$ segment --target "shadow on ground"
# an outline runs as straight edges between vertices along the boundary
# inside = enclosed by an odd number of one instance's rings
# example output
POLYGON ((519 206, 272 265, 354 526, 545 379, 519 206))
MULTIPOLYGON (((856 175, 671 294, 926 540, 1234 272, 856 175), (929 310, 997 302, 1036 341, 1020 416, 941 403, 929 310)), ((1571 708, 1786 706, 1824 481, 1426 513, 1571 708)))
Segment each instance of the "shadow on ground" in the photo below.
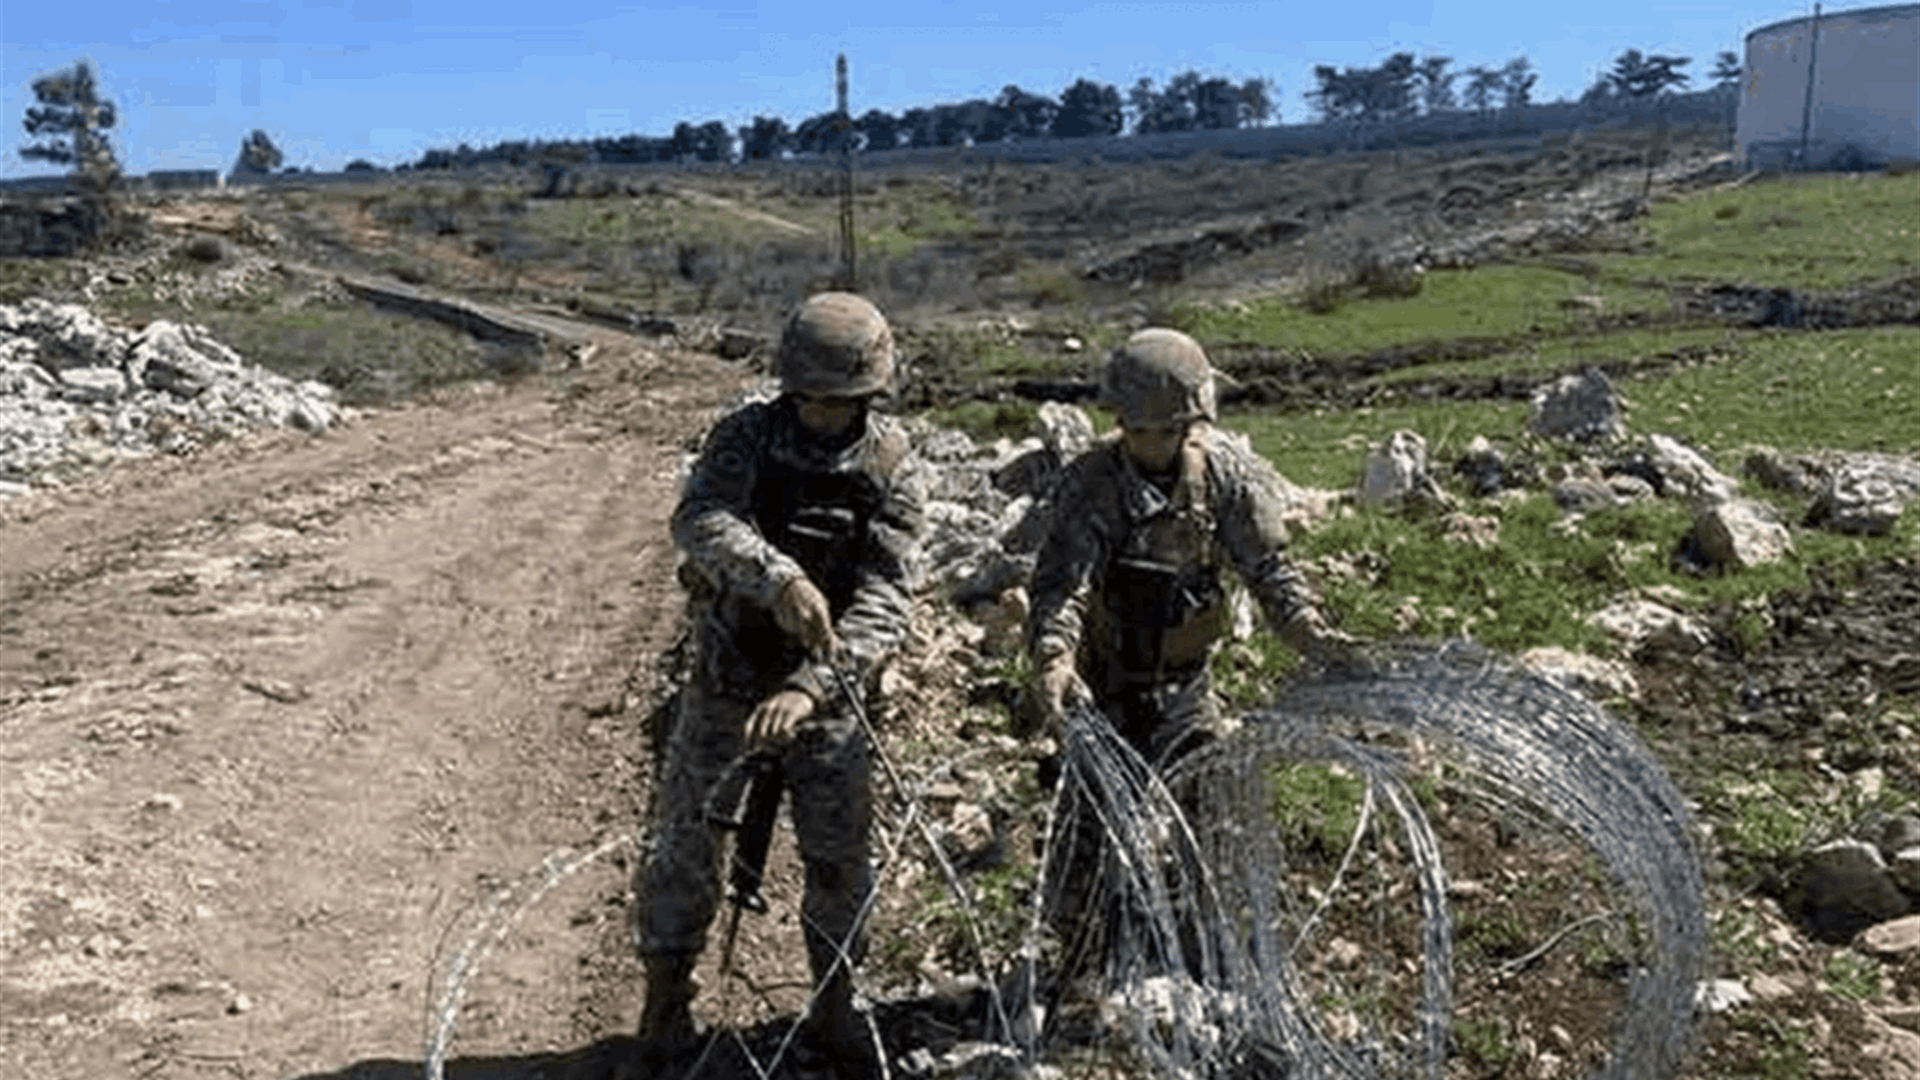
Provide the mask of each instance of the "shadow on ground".
MULTIPOLYGON (((612 1080, 616 1075, 616 1067, 632 1060, 636 1041, 630 1036, 612 1037, 577 1049, 526 1055, 459 1058, 445 1063, 445 1080, 612 1080)), ((418 1080, 425 1075, 425 1063, 415 1060, 373 1059, 353 1063, 337 1071, 304 1075, 298 1080, 418 1080)))
MULTIPOLYGON (((677 1080, 778 1080, 820 1076, 819 1069, 800 1070, 794 1036, 797 1018, 783 1015, 742 1030, 719 1029, 712 1039, 659 1075, 677 1080)), ((632 1036, 612 1036, 575 1049, 514 1056, 463 1057, 445 1062, 444 1080, 657 1080, 633 1067, 637 1041, 632 1036)), ((986 1024, 987 996, 978 990, 943 997, 875 1003, 869 1019, 895 1065, 916 1048, 938 1056, 964 1038, 978 1038, 986 1024)), ((423 1061, 374 1059, 356 1062, 336 1071, 303 1075, 296 1080, 418 1080, 426 1074, 423 1061)))

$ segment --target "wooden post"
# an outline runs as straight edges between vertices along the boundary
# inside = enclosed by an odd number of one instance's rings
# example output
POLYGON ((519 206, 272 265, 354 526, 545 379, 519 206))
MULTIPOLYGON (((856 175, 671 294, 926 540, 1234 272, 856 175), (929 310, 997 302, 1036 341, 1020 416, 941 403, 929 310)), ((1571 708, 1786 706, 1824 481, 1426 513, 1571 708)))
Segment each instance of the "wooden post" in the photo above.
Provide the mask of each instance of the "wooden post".
POLYGON ((839 287, 848 292, 856 291, 855 241, 853 223, 852 145, 854 133, 848 101, 848 67, 846 55, 842 53, 837 57, 836 74, 837 117, 834 127, 839 134, 840 171, 839 184, 839 229, 842 255, 839 287))

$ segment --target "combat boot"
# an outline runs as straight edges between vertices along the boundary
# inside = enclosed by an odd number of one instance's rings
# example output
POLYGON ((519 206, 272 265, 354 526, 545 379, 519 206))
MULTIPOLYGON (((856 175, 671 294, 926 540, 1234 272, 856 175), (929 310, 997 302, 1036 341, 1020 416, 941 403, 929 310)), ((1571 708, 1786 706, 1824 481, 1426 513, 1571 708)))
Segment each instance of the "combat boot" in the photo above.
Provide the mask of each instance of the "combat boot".
POLYGON ((873 1039, 866 1022, 855 1007, 852 978, 843 967, 819 985, 806 1021, 805 1048, 799 1061, 803 1074, 838 1080, 871 1080, 881 1075, 873 1039))
POLYGON ((698 990, 692 977, 695 957, 689 954, 667 954, 646 959, 647 993, 639 1026, 636 1059, 642 1077, 664 1076, 674 1063, 694 1048, 699 1036, 689 1007, 698 990))

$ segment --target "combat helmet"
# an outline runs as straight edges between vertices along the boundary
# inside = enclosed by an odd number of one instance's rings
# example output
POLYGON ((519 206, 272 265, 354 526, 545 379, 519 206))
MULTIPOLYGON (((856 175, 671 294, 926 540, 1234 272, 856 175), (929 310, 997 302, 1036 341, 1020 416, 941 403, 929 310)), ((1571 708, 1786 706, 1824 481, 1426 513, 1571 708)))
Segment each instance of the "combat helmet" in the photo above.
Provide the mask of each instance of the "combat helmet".
POLYGON ((1216 395, 1212 370, 1202 347, 1186 334, 1168 328, 1149 328, 1138 331, 1111 353, 1105 366, 1101 402, 1114 411, 1123 425, 1147 425, 1217 418, 1216 395))
POLYGON ((895 343, 887 320, 873 304, 858 295, 841 292, 823 292, 808 298, 790 317, 783 332, 776 357, 776 370, 783 392, 823 396, 863 396, 884 392, 891 384, 895 366, 895 343))

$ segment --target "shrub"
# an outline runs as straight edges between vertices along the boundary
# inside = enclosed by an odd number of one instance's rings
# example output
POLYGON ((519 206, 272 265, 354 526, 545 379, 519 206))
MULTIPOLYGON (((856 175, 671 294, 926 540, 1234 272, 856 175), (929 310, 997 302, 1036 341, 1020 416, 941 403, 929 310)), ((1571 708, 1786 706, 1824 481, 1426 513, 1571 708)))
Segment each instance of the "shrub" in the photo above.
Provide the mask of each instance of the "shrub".
POLYGON ((1376 256, 1369 256, 1356 267, 1351 278, 1351 286, 1364 296, 1371 298, 1410 298, 1420 294, 1424 284, 1424 274, 1409 264, 1392 265, 1376 256))
POLYGON ((183 253, 189 258, 195 261, 208 264, 221 262, 227 255, 226 244, 217 236, 206 234, 196 234, 183 247, 183 253))

